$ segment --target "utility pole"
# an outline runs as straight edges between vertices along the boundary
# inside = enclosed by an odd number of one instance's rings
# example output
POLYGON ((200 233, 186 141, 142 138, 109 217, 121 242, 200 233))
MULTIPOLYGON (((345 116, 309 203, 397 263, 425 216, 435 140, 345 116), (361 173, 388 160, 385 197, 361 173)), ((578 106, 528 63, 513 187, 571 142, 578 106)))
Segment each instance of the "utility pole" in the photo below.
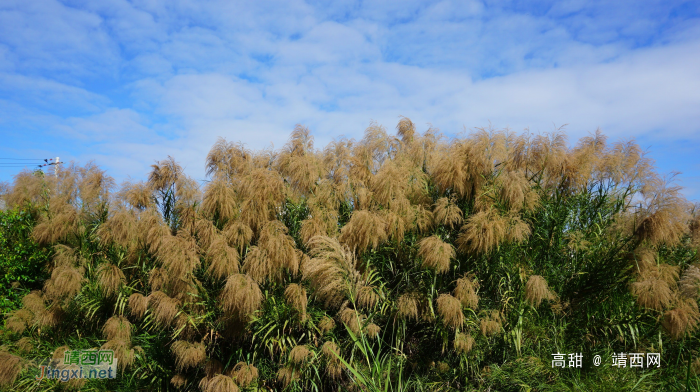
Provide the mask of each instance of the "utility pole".
POLYGON ((56 157, 54 165, 55 165, 55 175, 57 179, 58 177, 58 166, 60 162, 59 159, 59 157, 56 157))

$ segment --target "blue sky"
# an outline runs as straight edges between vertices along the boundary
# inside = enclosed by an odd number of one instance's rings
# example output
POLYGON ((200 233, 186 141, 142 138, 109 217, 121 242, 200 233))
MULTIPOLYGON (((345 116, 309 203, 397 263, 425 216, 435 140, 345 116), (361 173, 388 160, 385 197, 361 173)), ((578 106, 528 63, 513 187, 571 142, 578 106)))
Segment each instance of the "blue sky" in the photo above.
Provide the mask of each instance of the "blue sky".
MULTIPOLYGON (((47 158, 59 156, 82 164, 92 160, 118 180, 145 178, 151 163, 171 155, 184 165, 189 175, 203 181, 205 155, 218 136, 244 142, 249 148, 282 147, 297 122, 310 127, 319 148, 338 135, 359 138, 372 120, 392 130, 401 115, 411 118, 422 132, 431 124, 449 136, 474 127, 491 126, 515 131, 548 132, 566 123, 570 144, 600 127, 612 141, 634 138, 654 157, 661 172, 682 171, 678 179, 688 198, 700 201, 700 2, 696 1, 382 1, 264 1, 250 2, 178 0, 101 1, 2 0, 0 6, 0 158, 47 158)), ((20 168, 0 165, 0 181, 10 181, 20 168)))

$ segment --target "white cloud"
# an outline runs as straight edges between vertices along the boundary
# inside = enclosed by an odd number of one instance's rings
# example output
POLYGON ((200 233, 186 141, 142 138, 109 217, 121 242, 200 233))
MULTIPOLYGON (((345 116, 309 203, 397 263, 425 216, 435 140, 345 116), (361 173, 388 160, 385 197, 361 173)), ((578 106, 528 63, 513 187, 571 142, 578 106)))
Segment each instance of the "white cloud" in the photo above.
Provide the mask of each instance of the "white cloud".
POLYGON ((278 2, 270 1, 255 3, 142 0, 64 3, 44 0, 38 6, 23 2, 4 2, 0 9, 0 102, 12 102, 12 109, 0 110, 0 124, 23 125, 34 115, 38 124, 60 132, 67 154, 81 160, 94 159, 119 178, 143 176, 152 162, 171 154, 184 163, 195 178, 203 178, 204 157, 218 136, 244 141, 251 149, 284 144, 296 122, 310 126, 320 147, 339 134, 358 138, 372 119, 392 130, 401 114, 409 117, 424 131, 428 122, 450 135, 469 127, 489 125, 545 132, 568 122, 572 141, 600 126, 612 138, 645 137, 649 140, 685 140, 700 144, 700 75, 695 68, 700 61, 700 28, 692 15, 685 18, 676 11, 682 2, 615 3, 571 1, 532 5, 470 1, 278 2), (21 121, 10 118, 12 110, 23 113, 21 121))

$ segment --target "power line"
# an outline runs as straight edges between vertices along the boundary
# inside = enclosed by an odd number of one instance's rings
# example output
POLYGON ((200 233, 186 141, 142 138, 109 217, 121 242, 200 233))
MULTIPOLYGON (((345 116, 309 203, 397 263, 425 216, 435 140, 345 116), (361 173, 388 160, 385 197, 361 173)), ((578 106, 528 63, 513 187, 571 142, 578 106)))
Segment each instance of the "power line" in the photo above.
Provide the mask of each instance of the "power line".
POLYGON ((31 161, 44 161, 44 159, 35 159, 17 158, 0 158, 0 159, 5 160, 19 160, 26 161, 24 160, 31 161))

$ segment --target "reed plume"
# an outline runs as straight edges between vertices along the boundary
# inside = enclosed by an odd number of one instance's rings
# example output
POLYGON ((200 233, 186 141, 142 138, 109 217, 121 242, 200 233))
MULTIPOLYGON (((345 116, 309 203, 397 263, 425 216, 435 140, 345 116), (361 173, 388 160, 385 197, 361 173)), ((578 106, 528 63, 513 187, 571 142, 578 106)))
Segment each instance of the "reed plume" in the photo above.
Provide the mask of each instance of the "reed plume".
POLYGON ((23 363, 22 358, 11 354, 5 351, 0 351, 0 387, 8 387, 12 385, 15 381, 21 372, 23 367, 23 363))
POLYGON ((437 200, 433 207, 434 225, 442 225, 451 228, 455 228, 462 224, 463 220, 463 214, 460 208, 456 204, 454 199, 451 200, 446 197, 442 197, 437 200))
POLYGON ((461 355, 470 352, 474 344, 474 338, 469 334, 465 334, 457 332, 453 343, 455 351, 456 352, 461 355))
POLYGON ((309 243, 311 259, 306 264, 303 274, 304 278, 310 282, 316 293, 324 302, 327 307, 334 307, 339 305, 355 291, 357 283, 362 281, 362 277, 357 270, 357 260, 353 252, 346 247, 341 246, 337 239, 326 237, 313 237, 309 243))
POLYGON ((120 288, 126 281, 125 275, 119 267, 110 263, 101 263, 97 270, 97 277, 103 292, 106 297, 110 297, 119 291, 120 288))
POLYGON ((675 339, 679 339, 688 334, 692 334, 696 329, 700 320, 700 313, 698 309, 698 305, 696 299, 678 298, 673 309, 666 311, 663 317, 662 324, 666 331, 675 339))
POLYGON ((47 298, 56 300, 69 299, 73 298, 80 290, 84 281, 82 268, 78 268, 65 266, 59 266, 52 271, 51 278, 45 282, 44 289, 47 298))
POLYGON ((340 359, 340 352, 339 348, 337 344, 331 341, 328 341, 323 344, 322 349, 322 353, 326 360, 326 372, 330 378, 334 380, 338 380, 342 376, 342 372, 345 367, 340 359))
POLYGON ((335 323, 333 319, 327 316, 324 316, 319 322, 318 327, 322 334, 324 334, 334 329, 335 327, 335 323))
POLYGON ((664 278, 660 269, 655 266, 651 266, 644 269, 639 275, 637 281, 631 284, 632 294, 636 296, 638 305, 645 308, 653 309, 658 311, 662 311, 669 306, 673 298, 673 293, 668 280, 664 278))
POLYGON ((386 224, 378 214, 369 211, 361 210, 355 210, 352 215, 349 221, 341 230, 339 241, 345 245, 359 253, 363 252, 368 248, 377 248, 379 244, 387 239, 386 224))
POLYGON ((235 315, 242 319, 247 319, 252 316, 253 312, 259 309, 263 296, 261 291, 257 284, 249 276, 240 274, 233 274, 227 280, 220 297, 222 305, 224 311, 235 315))
POLYGON ((257 282, 262 283, 269 280, 276 281, 282 280, 285 269, 294 275, 298 272, 300 260, 296 251, 295 243, 292 237, 287 234, 288 230, 281 221, 270 221, 264 225, 260 233, 257 247, 251 250, 246 257, 243 270, 257 282))
POLYGON ((700 269, 697 265, 692 265, 686 269, 678 283, 679 290, 682 295, 688 298, 694 299, 698 299, 700 296, 700 269))
POLYGON ((302 321, 306 319, 307 298, 307 294, 305 289, 301 286, 297 284, 292 283, 287 286, 285 290, 284 295, 286 302, 296 310, 300 315, 302 321))
POLYGON ((176 359, 176 367, 177 371, 181 371, 198 366, 206 360, 206 354, 204 345, 201 343, 192 343, 187 341, 179 340, 171 344, 171 349, 176 359))
POLYGON ((438 311, 445 325, 454 329, 459 329, 463 324, 465 319, 462 310, 460 300, 448 294, 441 294, 436 301, 438 311))
POLYGON ((226 239, 221 236, 217 236, 211 243, 207 251, 207 257, 209 264, 206 273, 216 279, 222 279, 231 275, 239 272, 239 255, 235 248, 230 247, 226 239))
POLYGON ((449 271, 450 267, 450 260, 455 257, 455 251, 452 245, 443 241, 438 236, 432 236, 422 239, 419 243, 419 249, 418 254, 423 260, 423 266, 433 269, 438 273, 445 273, 449 271))
POLYGON ((551 300, 555 298, 555 296, 549 288, 546 281, 542 276, 537 275, 533 275, 529 277, 529 278, 525 286, 525 298, 528 303, 535 308, 539 306, 543 299, 551 300))
POLYGON ((462 278, 459 278, 457 281, 456 287, 454 291, 454 296, 459 300, 463 306, 474 310, 478 308, 478 303, 479 299, 477 291, 479 287, 478 281, 473 280, 472 277, 466 275, 462 278))
POLYGON ((418 320, 418 299, 416 295, 411 293, 405 293, 400 296, 397 300, 397 306, 398 310, 397 314, 400 318, 405 319, 409 319, 418 320))
POLYGON ((468 218, 466 224, 462 226, 457 242, 460 250, 467 252, 487 253, 505 241, 507 233, 508 221, 495 210, 490 208, 484 211, 481 211, 473 215, 468 218))
POLYGON ((142 318, 146 311, 148 306, 148 298, 143 295, 139 293, 134 293, 129 297, 128 302, 129 308, 132 316, 138 318, 142 318))
POLYGON ((131 341, 132 324, 123 316, 113 316, 107 320, 103 327, 103 333, 104 337, 108 340, 120 340, 128 342, 131 341))
POLYGON ((224 236, 228 239, 229 245, 241 251, 250 244, 253 236, 253 231, 248 225, 241 221, 237 220, 228 223, 224 230, 224 236))
POLYGON ((494 335, 500 332, 503 319, 501 313, 497 310, 493 310, 489 312, 487 317, 485 317, 480 320, 480 328, 483 335, 487 337, 494 335))
POLYGON ((153 291, 148 297, 148 303, 154 316, 156 323, 162 326, 169 326, 175 318, 179 310, 180 305, 180 301, 174 298, 172 298, 160 291, 153 291))
POLYGON ((202 380, 208 380, 204 383, 200 383, 201 389, 205 392, 238 392, 240 390, 231 377, 219 374, 209 379, 206 378, 202 380))
POLYGON ((204 198, 201 208, 202 213, 210 217, 217 217, 219 222, 225 222, 233 218, 238 211, 236 204, 236 196, 230 184, 222 177, 215 177, 207 186, 205 191, 204 198))
POLYGON ((251 364, 247 364, 244 362, 238 362, 233 368, 231 372, 231 376, 238 386, 242 388, 247 388, 259 377, 259 373, 257 368, 251 364))

